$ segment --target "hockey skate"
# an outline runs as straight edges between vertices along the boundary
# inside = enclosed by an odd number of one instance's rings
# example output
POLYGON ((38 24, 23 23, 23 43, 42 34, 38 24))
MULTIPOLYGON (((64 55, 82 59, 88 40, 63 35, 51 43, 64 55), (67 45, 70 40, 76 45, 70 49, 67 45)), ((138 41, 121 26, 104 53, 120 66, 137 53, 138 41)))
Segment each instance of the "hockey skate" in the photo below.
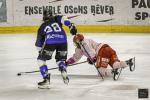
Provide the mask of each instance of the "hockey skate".
POLYGON ((69 82, 69 78, 67 74, 67 72, 68 71, 65 70, 61 71, 61 75, 65 84, 68 84, 69 82))
POLYGON ((41 89, 50 89, 50 72, 46 78, 45 77, 43 81, 38 83, 38 88, 41 89))
POLYGON ((112 70, 113 78, 114 80, 118 80, 122 71, 122 68, 116 68, 118 69, 114 69, 112 70))
POLYGON ((135 58, 136 57, 132 58, 126 61, 126 62, 129 67, 130 71, 134 71, 135 69, 135 58))

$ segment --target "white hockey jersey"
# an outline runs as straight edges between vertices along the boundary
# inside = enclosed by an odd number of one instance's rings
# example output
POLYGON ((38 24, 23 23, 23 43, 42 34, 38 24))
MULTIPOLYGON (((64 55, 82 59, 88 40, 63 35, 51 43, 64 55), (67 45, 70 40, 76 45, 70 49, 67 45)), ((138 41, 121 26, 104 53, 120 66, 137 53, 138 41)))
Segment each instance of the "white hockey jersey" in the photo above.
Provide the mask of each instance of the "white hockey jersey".
POLYGON ((104 45, 102 43, 98 43, 94 41, 91 39, 84 39, 82 42, 81 49, 79 48, 75 48, 75 52, 72 57, 67 60, 72 59, 74 64, 74 62, 76 62, 81 59, 81 58, 84 54, 88 59, 90 55, 90 58, 93 58, 97 56, 99 49, 104 45))

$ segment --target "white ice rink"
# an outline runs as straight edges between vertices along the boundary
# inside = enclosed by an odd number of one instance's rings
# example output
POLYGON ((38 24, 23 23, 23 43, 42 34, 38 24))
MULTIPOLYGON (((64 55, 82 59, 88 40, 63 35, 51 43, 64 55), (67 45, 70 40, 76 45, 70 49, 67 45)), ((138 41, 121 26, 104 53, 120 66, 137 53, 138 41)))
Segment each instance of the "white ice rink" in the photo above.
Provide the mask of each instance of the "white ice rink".
MULTIPOLYGON (((52 74, 51 81, 51 89, 47 90, 37 89, 37 82, 43 80, 39 73, 29 74, 23 75, 19 77, 16 74, 19 72, 38 70, 38 67, 36 62, 36 58, 38 54, 36 49, 34 45, 36 36, 35 34, 0 34, 0 100, 138 100, 138 88, 148 88, 150 91, 150 35, 146 34, 142 35, 143 34, 132 34, 128 35, 120 34, 113 34, 115 33, 109 34, 105 33, 97 34, 94 33, 93 35, 87 33, 85 37, 93 39, 98 42, 102 42, 110 44, 116 51, 120 60, 125 60, 131 57, 136 57, 136 68, 134 72, 130 72, 128 68, 124 69, 118 81, 113 81, 112 77, 106 78, 103 82, 100 77, 95 76, 97 75, 96 69, 92 66, 87 64, 83 64, 74 66, 70 66, 68 69, 68 73, 70 77, 70 83, 67 85, 64 84, 60 76, 60 72, 57 70, 48 71, 52 74)), ((68 56, 69 58, 74 51, 71 34, 68 37, 69 45, 68 43, 69 49, 68 47, 69 52, 68 56)), ((57 67, 53 55, 53 60, 47 62, 49 68, 57 67)), ((81 61, 87 60, 86 58, 82 58, 81 61)), ((149 98, 145 100, 150 100, 149 98)))

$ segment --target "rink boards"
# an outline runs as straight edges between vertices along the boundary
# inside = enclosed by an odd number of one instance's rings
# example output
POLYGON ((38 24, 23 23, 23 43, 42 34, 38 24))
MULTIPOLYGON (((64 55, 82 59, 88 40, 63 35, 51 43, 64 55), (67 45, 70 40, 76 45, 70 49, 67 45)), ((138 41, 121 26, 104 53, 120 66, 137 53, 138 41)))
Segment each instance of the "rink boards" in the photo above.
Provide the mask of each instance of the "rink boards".
MULTIPOLYGON (((122 26, 112 25, 113 26, 98 25, 100 26, 94 25, 77 25, 77 29, 79 33, 150 33, 150 26, 125 26, 127 25, 122 26)), ((18 34, 27 33, 36 33, 39 27, 40 26, 15 26, 11 27, 0 27, 0 34, 9 33, 20 33, 18 34)), ((65 30, 68 34, 69 30, 68 27, 64 27, 65 30)))

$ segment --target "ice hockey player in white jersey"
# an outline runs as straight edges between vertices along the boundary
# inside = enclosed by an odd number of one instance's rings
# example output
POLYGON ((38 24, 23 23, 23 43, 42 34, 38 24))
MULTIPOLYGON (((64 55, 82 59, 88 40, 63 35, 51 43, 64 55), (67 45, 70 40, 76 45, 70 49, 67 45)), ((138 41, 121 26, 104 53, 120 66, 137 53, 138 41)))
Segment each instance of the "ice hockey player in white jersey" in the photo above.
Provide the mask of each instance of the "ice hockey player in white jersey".
POLYGON ((98 43, 94 41, 91 39, 87 39, 81 34, 76 34, 73 39, 73 41, 76 47, 75 50, 75 52, 72 57, 71 57, 65 62, 68 64, 72 64, 80 60, 80 59, 83 55, 87 57, 87 60, 89 63, 90 64, 96 63, 96 66, 100 72, 103 77, 109 76, 110 74, 108 70, 107 69, 108 65, 110 65, 113 69, 129 67, 132 67, 134 63, 133 63, 132 59, 130 59, 126 61, 120 61, 117 56, 116 51, 109 46, 108 44, 98 43))

